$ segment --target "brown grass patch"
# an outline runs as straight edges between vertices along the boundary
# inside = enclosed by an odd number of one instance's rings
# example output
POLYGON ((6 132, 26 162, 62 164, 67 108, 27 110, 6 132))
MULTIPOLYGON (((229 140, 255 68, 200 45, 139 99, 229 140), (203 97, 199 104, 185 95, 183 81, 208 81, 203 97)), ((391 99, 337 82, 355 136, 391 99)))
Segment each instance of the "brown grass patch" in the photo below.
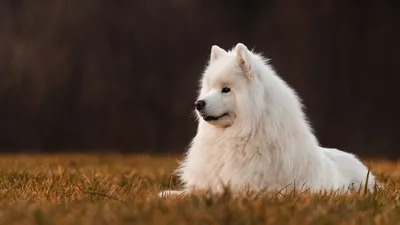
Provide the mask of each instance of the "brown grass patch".
POLYGON ((400 205, 397 190, 400 185, 400 164, 383 161, 369 161, 373 172, 378 175, 379 179, 387 184, 386 188, 371 195, 362 193, 347 197, 339 196, 329 193, 313 196, 306 194, 291 194, 284 197, 271 193, 260 196, 246 196, 234 198, 228 194, 220 196, 201 196, 179 199, 160 199, 155 197, 160 190, 167 188, 177 188, 177 180, 171 177, 171 173, 177 166, 177 158, 163 157, 103 155, 104 156, 70 155, 36 156, 21 155, 17 156, 0 156, 0 224, 303 224, 400 224, 400 205))

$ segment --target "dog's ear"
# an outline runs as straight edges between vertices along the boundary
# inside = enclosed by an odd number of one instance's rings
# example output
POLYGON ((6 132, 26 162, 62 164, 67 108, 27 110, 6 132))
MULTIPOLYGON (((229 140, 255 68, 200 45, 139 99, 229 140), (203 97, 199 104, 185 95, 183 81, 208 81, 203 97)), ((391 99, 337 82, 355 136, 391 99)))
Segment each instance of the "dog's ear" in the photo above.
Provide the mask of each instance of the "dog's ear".
POLYGON ((210 62, 216 61, 215 60, 222 56, 227 54, 227 52, 223 49, 216 45, 214 45, 211 47, 210 62))
POLYGON ((242 43, 238 43, 235 48, 236 58, 237 63, 238 65, 242 70, 244 74, 250 78, 251 78, 251 69, 250 52, 247 47, 243 44, 242 43))

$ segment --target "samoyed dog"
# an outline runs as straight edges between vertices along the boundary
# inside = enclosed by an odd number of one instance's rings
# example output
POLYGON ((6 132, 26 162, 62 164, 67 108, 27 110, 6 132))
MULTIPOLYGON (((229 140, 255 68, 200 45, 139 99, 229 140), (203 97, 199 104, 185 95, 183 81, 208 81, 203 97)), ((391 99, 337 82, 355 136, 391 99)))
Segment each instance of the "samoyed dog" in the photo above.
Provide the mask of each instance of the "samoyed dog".
POLYGON ((201 79, 201 86, 198 98, 194 105, 198 121, 198 127, 197 132, 183 161, 176 171, 184 189, 177 191, 172 190, 161 192, 160 196, 192 193, 199 191, 207 190, 213 193, 220 193, 228 186, 232 192, 240 193, 249 190, 257 192, 264 190, 269 191, 281 191, 286 188, 301 187, 311 192, 348 190, 352 187, 363 188, 373 191, 375 186, 375 178, 356 156, 336 149, 321 147, 303 111, 300 99, 296 93, 286 82, 281 79, 263 57, 259 54, 249 50, 244 44, 240 43, 228 52, 217 46, 212 46, 209 62, 201 79))

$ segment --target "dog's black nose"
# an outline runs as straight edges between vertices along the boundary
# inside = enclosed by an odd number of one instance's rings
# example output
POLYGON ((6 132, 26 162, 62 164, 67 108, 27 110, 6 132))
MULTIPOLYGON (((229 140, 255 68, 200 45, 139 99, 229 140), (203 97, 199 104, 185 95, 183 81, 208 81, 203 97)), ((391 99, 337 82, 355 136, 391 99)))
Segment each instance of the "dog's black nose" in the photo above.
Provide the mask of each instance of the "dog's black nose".
POLYGON ((196 106, 194 107, 198 110, 200 110, 204 109, 204 108, 206 104, 204 100, 197 100, 194 105, 196 106))

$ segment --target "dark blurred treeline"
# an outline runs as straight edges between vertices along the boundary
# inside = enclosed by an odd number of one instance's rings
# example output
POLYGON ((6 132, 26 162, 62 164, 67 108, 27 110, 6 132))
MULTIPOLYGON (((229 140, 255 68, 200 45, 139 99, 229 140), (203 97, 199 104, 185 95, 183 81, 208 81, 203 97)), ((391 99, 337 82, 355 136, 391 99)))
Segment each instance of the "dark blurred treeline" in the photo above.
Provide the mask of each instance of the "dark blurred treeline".
POLYGON ((318 0, 255 0, 251 1, 175 0, 154 1, 58 0, 2 0, 0 4, 0 150, 4 152, 16 152, 32 149, 50 152, 78 150, 83 151, 158 152, 183 152, 195 132, 196 125, 191 116, 192 104, 196 95, 197 81, 205 65, 212 43, 228 49, 240 41, 265 54, 283 78, 291 84, 302 96, 307 107, 307 112, 323 145, 340 148, 367 156, 400 157, 399 120, 399 78, 400 2, 396 0, 318 0))

